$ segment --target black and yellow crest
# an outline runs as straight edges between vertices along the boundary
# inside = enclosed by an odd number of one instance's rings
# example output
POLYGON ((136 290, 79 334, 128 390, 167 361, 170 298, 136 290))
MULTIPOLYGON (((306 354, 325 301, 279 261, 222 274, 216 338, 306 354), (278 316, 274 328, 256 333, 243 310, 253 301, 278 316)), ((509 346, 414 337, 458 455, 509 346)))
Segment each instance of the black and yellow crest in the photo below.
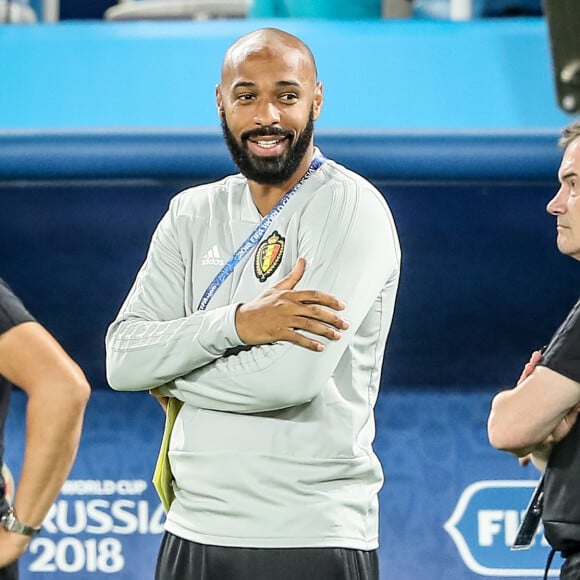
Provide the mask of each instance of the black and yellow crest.
POLYGON ((264 241, 257 248, 255 256, 254 268, 256 276, 262 283, 275 272, 281 261, 283 255, 285 244, 285 239, 276 231, 264 241))

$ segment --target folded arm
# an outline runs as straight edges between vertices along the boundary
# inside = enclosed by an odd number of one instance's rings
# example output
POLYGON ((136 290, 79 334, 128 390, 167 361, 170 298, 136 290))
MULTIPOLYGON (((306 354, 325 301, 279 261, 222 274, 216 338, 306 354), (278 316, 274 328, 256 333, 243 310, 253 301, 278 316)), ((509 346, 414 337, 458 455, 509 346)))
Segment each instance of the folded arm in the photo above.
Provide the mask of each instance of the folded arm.
POLYGON ((550 445, 562 439, 569 431, 576 419, 580 400, 580 383, 544 366, 537 366, 531 373, 513 389, 500 392, 493 400, 488 423, 488 435, 491 444, 498 449, 507 451, 521 457, 538 450, 539 459, 545 459, 550 445))
POLYGON ((108 381, 113 389, 130 391, 151 389, 221 357, 229 349, 242 344, 235 327, 235 304, 203 312, 187 312, 186 305, 194 299, 187 294, 186 270, 177 239, 177 227, 173 205, 160 222, 153 236, 147 257, 116 319, 109 327, 106 337, 106 364, 108 381))
POLYGON ((291 292, 304 273, 304 261, 299 261, 294 269, 283 281, 248 304, 232 304, 206 311, 186 312, 186 304, 191 304, 194 298, 187 294, 189 286, 186 282, 186 268, 180 253, 176 235, 177 228, 170 210, 160 223, 153 237, 147 258, 117 318, 107 330, 106 345, 107 379, 112 388, 119 390, 150 390, 191 372, 244 347, 284 340, 314 351, 322 348, 321 343, 313 337, 322 336, 334 341, 338 338, 337 329, 344 329, 344 321, 335 313, 344 307, 336 297, 320 291, 291 292), (314 336, 307 337, 295 331, 299 329, 308 330, 314 336))

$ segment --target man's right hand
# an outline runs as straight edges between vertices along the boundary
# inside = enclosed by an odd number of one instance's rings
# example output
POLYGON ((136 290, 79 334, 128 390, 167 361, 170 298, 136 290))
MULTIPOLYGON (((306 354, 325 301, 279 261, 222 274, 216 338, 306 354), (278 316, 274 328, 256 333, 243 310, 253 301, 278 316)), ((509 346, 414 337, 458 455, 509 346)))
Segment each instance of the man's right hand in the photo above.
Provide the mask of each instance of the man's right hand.
POLYGON ((341 336, 340 330, 346 330, 349 324, 336 313, 346 307, 341 300, 329 294, 315 290, 293 290, 305 272, 305 259, 299 258, 292 272, 277 284, 251 301, 241 305, 236 312, 236 326, 239 337, 247 345, 269 344, 279 341, 286 341, 314 351, 324 351, 324 344, 297 331, 305 331, 311 334, 322 336, 332 340, 338 340, 341 336))

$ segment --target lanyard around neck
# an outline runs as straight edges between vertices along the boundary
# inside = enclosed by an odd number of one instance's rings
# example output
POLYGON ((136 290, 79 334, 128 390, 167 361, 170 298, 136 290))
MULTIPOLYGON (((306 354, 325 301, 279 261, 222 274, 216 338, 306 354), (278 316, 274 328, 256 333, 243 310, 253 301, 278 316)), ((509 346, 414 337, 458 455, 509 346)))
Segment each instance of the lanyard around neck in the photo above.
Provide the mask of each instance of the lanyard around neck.
POLYGON ((196 310, 204 310, 208 307, 209 302, 223 283, 241 261, 260 241, 274 220, 286 205, 290 199, 309 177, 311 177, 324 162, 326 158, 322 156, 317 156, 312 161, 308 169, 298 183, 287 192, 264 218, 223 267, 210 284, 204 293, 196 310))

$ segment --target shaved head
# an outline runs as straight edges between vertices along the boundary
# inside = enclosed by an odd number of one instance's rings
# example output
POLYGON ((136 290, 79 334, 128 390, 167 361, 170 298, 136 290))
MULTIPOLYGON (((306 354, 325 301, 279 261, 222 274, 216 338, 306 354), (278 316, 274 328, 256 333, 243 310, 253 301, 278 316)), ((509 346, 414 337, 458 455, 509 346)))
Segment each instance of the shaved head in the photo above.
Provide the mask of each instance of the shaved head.
POLYGON ((231 74, 247 59, 253 55, 263 55, 271 53, 272 58, 279 49, 283 51, 292 50, 304 62, 304 66, 312 70, 312 82, 315 83, 317 79, 317 69, 315 60, 311 51, 305 43, 295 36, 282 30, 274 28, 263 28, 247 34, 239 39, 227 49, 222 65, 221 74, 221 82, 224 83, 224 78, 231 74))

